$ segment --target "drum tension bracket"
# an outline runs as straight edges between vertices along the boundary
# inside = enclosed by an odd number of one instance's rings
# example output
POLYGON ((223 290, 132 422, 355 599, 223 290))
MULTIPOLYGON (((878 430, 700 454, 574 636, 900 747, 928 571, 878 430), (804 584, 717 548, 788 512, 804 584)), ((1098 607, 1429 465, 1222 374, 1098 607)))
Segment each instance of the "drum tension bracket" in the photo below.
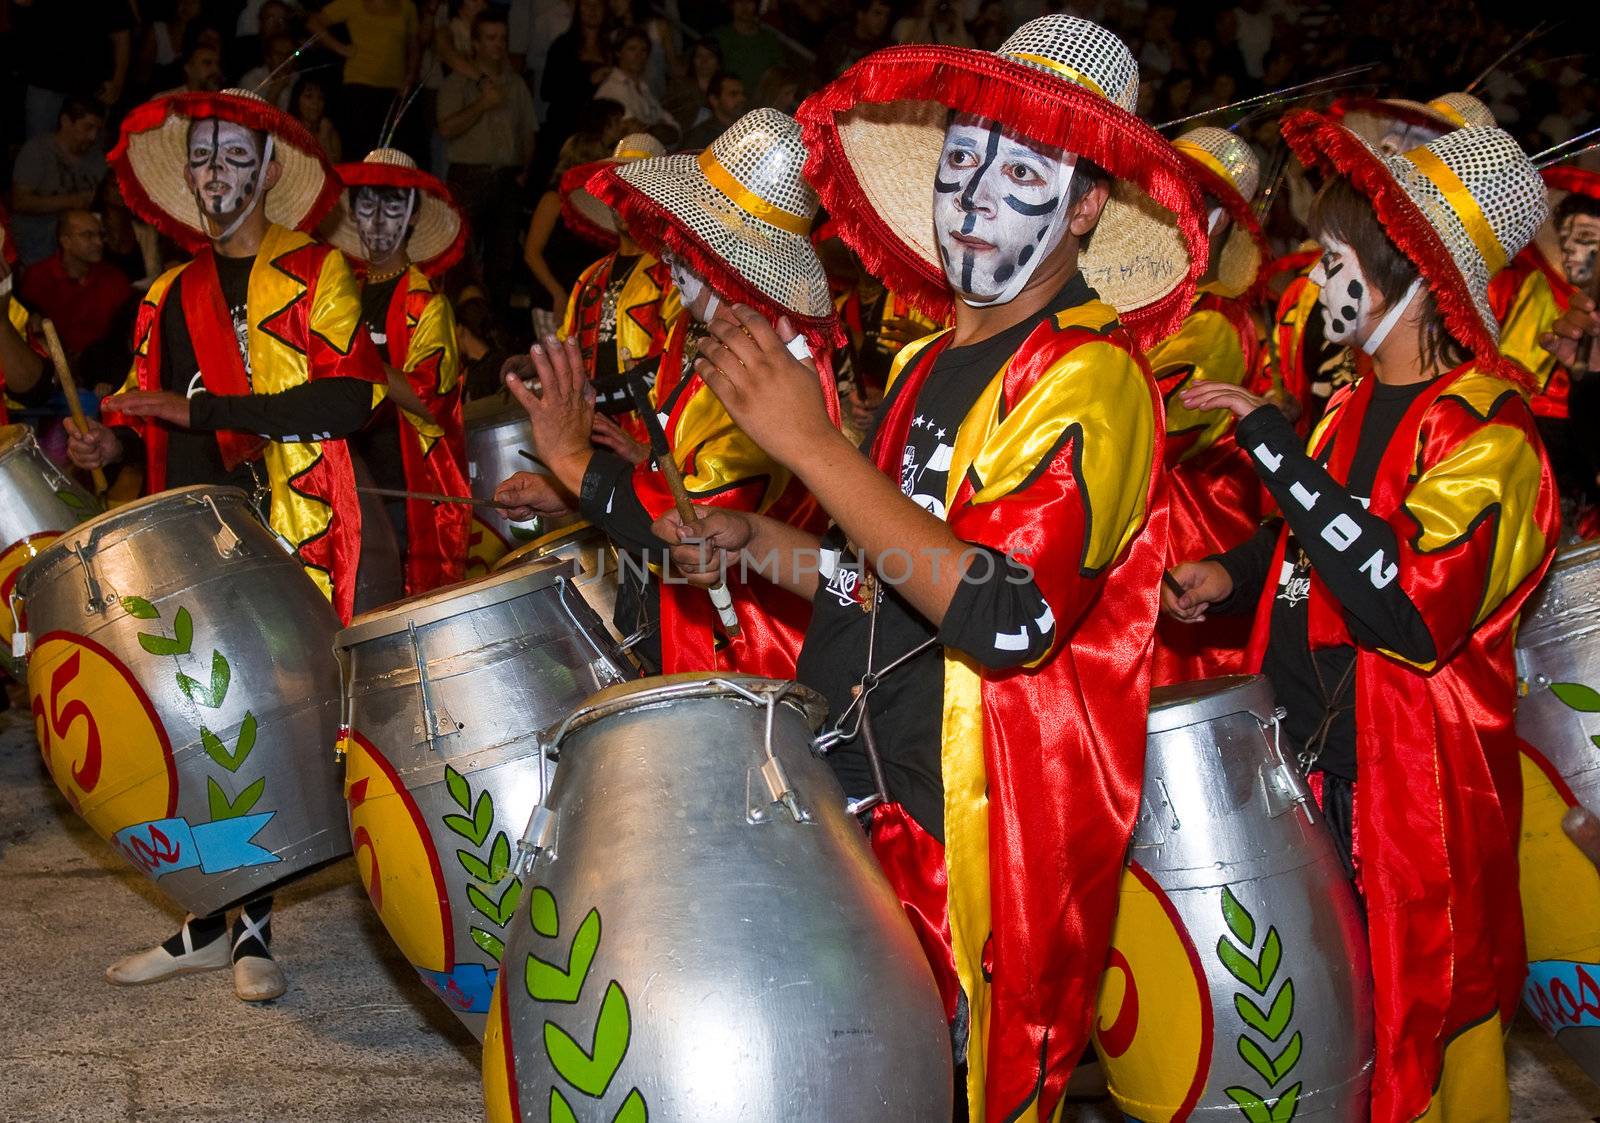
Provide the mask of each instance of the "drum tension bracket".
POLYGON ((785 683, 775 689, 751 690, 737 682, 726 679, 716 679, 716 684, 765 709, 764 759, 760 765, 750 768, 747 773, 747 822, 753 825, 771 821, 773 805, 781 804, 796 823, 812 822, 812 814, 798 803, 796 792, 773 748, 775 706, 793 684, 785 683))

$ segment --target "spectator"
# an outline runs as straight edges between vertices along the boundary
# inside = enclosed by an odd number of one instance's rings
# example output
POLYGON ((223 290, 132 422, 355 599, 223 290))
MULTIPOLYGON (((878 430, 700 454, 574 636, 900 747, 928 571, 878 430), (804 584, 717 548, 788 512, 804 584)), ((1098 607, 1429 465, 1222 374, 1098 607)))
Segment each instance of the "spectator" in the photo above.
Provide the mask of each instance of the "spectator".
POLYGON ((132 281, 134 288, 142 292, 166 267, 161 252, 161 239, 155 229, 135 216, 126 203, 115 175, 108 175, 103 178, 95 204, 102 217, 105 242, 105 259, 132 281))
MULTIPOLYGON (((97 101, 101 113, 121 102, 130 69, 134 12, 130 0, 10 0, 15 26, 9 53, 21 71, 25 89, 25 137, 47 136, 56 128, 63 103, 72 96, 97 101)), ((53 231, 42 253, 52 253, 53 231)))
POLYGON ((326 112, 328 89, 323 80, 315 75, 305 75, 300 78, 290 99, 290 112, 319 142, 330 161, 337 163, 342 160, 342 138, 326 112))
POLYGON ((345 60, 342 68, 343 86, 339 99, 339 128, 343 138, 361 152, 386 141, 379 134, 400 91, 417 76, 419 56, 418 16, 412 0, 333 0, 308 19, 308 27, 321 36, 322 42, 345 60), (330 28, 343 25, 350 42, 346 43, 329 34, 330 28))
MULTIPOLYGON (((283 0, 267 0, 256 10, 253 29, 247 32, 237 29, 243 15, 235 19, 233 33, 225 36, 223 62, 225 73, 242 74, 261 64, 265 60, 268 44, 277 36, 286 36, 296 45, 302 36, 297 36, 295 26, 296 10, 283 0)), ((287 97, 288 89, 281 91, 287 97)))
POLYGON ((667 139, 675 139, 679 131, 676 123, 651 90, 646 79, 652 47, 650 35, 642 27, 622 28, 615 36, 615 63, 608 75, 595 92, 595 97, 613 100, 624 106, 624 116, 646 130, 653 132, 665 132, 667 139))
POLYGON ((928 43, 972 48, 975 43, 965 24, 958 6, 951 0, 922 0, 916 15, 908 15, 895 23, 891 37, 897 44, 928 43))
MULTIPOLYGON (((783 46, 777 34, 760 21, 758 0, 731 0, 732 21, 712 32, 720 46, 725 70, 739 77, 747 90, 754 90, 768 69, 783 62, 785 55, 783 46)), ((869 0, 878 4, 882 0, 869 0)))
POLYGON ((148 89, 153 86, 170 87, 178 82, 186 43, 193 46, 194 36, 191 32, 203 12, 201 0, 166 0, 151 6, 141 36, 137 58, 133 67, 135 88, 148 89))
POLYGON ((214 92, 224 87, 220 49, 197 36, 183 56, 181 73, 183 80, 181 85, 165 91, 162 96, 187 92, 214 92))
POLYGON ((55 250, 57 221, 60 212, 89 207, 107 167, 99 141, 105 118, 99 104, 73 98, 62 104, 55 133, 33 137, 22 146, 13 169, 13 234, 21 261, 26 265, 49 256, 55 250))
POLYGON ((547 189, 538 201, 524 239, 523 260, 543 291, 535 296, 535 308, 544 307, 558 321, 565 311, 571 288, 583 270, 597 257, 595 246, 574 234, 561 219, 560 178, 571 168, 608 157, 624 129, 622 108, 617 103, 602 99, 594 102, 587 126, 574 133, 562 147, 547 189))
POLYGON ((555 152, 575 130, 577 120, 593 97, 593 92, 608 74, 610 62, 609 43, 610 30, 605 0, 577 0, 571 22, 566 31, 552 42, 540 86, 541 97, 549 106, 543 131, 550 151, 555 152))
POLYGON ((435 41, 434 48, 437 55, 451 73, 460 73, 475 81, 482 73, 473 58, 472 35, 475 18, 488 7, 487 0, 451 0, 448 9, 448 17, 435 41))
POLYGON ((838 24, 841 18, 836 5, 827 0, 787 0, 782 5, 774 5, 767 15, 768 23, 778 31, 815 52, 838 24))
POLYGON ((654 14, 639 0, 608 0, 608 14, 613 26, 628 28, 642 28, 648 35, 651 48, 645 76, 645 83, 658 100, 665 94, 667 75, 679 73, 678 41, 670 24, 663 18, 654 14))
POLYGON ((102 340, 134 293, 128 279, 118 268, 105 262, 102 219, 86 209, 70 209, 59 215, 57 252, 27 268, 19 290, 25 305, 54 322, 66 353, 74 358, 102 340))
MULTIPOLYGON (((1003 0, 980 0, 977 14, 969 21, 968 28, 979 49, 990 51, 997 50, 1003 42, 1010 29, 1005 17, 1003 0)), ((1148 88, 1148 83, 1144 83, 1143 88, 1148 88)))
POLYGON ((457 72, 447 78, 438 98, 438 130, 446 142, 449 187, 469 215, 473 245, 491 293, 496 300, 507 300, 514 267, 518 214, 519 185, 533 155, 537 125, 531 93, 509 64, 507 18, 500 10, 490 8, 478 14, 473 27, 474 58, 482 76, 476 80, 457 72))
POLYGON ((243 74, 239 84, 242 88, 253 91, 282 109, 287 111, 297 72, 291 63, 296 43, 286 34, 279 33, 267 40, 262 63, 243 74))
POLYGON ((722 74, 720 48, 715 39, 707 37, 697 41, 689 50, 685 80, 674 81, 668 89, 664 103, 673 114, 683 132, 687 133, 711 114, 708 105, 713 80, 722 74))
POLYGON ((736 75, 721 72, 711 80, 706 103, 709 113, 683 137, 681 147, 688 150, 702 150, 737 120, 745 110, 746 98, 743 83, 736 75))
POLYGON ((1274 19, 1264 0, 1240 0, 1239 5, 1232 10, 1237 28, 1235 45, 1243 60, 1246 72, 1252 79, 1261 80, 1265 75, 1265 60, 1272 46, 1274 35, 1274 19))
POLYGON ((462 301, 455 307, 455 324, 457 347, 461 360, 465 397, 468 401, 494 395, 503 388, 500 378, 501 367, 512 354, 504 345, 489 302, 481 296, 472 295, 462 301))
POLYGON ((769 70, 758 87, 751 107, 773 108, 790 115, 794 113, 802 99, 801 78, 795 70, 787 66, 778 66, 769 70))
POLYGON ((1176 67, 1183 67, 1184 54, 1174 35, 1174 27, 1177 16, 1176 9, 1163 5, 1151 9, 1145 29, 1144 43, 1137 57, 1141 75, 1157 79, 1163 78, 1176 67))
POLYGON ((834 36, 826 42, 819 53, 818 65, 824 75, 830 78, 837 76, 867 54, 888 44, 889 24, 892 10, 887 0, 864 0, 856 9, 850 30, 847 34, 834 36))
MULTIPOLYGON (((573 0, 509 0, 508 17, 510 38, 509 46, 513 67, 524 74, 532 91, 542 91, 542 82, 552 44, 570 27, 573 15, 573 0)), ((545 117, 548 107, 542 92, 536 100, 541 122, 547 124, 545 117)))

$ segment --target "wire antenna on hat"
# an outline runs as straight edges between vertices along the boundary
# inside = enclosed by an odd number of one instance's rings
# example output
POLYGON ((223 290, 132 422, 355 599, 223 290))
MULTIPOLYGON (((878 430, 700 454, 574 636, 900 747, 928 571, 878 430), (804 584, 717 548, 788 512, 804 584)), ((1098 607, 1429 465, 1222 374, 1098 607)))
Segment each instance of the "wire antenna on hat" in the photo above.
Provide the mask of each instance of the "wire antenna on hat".
POLYGON ((1465 87, 1463 92, 1470 93, 1505 63, 1526 48, 1535 40, 1561 26, 1563 21, 1556 21, 1548 24, 1542 19, 1535 27, 1525 34, 1497 58, 1465 87))
MULTIPOLYGON (((1380 83, 1351 83, 1327 87, 1303 93, 1259 106, 1246 113, 1227 127, 1229 131, 1237 131, 1243 126, 1260 118, 1274 114, 1290 104, 1332 94, 1348 94, 1358 91, 1380 89, 1380 83)), ((1215 113, 1230 107, 1224 106, 1210 112, 1215 113)))
POLYGON ((389 147, 400 124, 413 103, 437 68, 438 62, 436 58, 430 65, 428 71, 419 76, 408 93, 402 88, 391 103, 391 116, 386 116, 384 129, 380 130, 379 147, 389 147), (403 95, 405 101, 399 102, 403 95), (398 102, 398 109, 394 108, 398 102))
POLYGON ((314 34, 299 45, 293 53, 275 68, 253 88, 252 92, 259 94, 273 82, 284 70, 292 65, 305 51, 309 47, 318 40, 320 34, 314 34))
POLYGON ((1280 142, 1271 160, 1267 175, 1262 178, 1266 185, 1260 192, 1252 205, 1257 222, 1264 222, 1274 203, 1288 170, 1290 153, 1287 145, 1280 142))
MULTIPOLYGON (((1190 121, 1281 98, 1285 95, 1334 82, 1375 69, 1378 63, 1367 63, 1350 67, 1307 81, 1269 91, 1161 123, 1155 127, 1160 131, 1190 121)), ((1332 92, 1323 88, 1319 93, 1332 92)))
POLYGON ((1540 169, 1575 158, 1600 145, 1600 142, 1591 143, 1574 151, 1563 151, 1590 139, 1600 133, 1600 127, 1596 127, 1554 145, 1529 157, 1535 166, 1540 169))

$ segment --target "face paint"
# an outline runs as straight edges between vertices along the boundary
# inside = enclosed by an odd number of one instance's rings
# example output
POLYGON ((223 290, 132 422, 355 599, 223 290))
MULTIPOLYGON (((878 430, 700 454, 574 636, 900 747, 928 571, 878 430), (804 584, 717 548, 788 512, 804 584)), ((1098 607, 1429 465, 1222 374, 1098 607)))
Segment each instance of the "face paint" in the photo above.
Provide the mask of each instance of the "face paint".
POLYGON ((1597 254, 1600 250, 1600 217, 1582 214, 1571 214, 1563 221, 1559 230, 1559 243, 1561 248, 1563 269, 1567 280, 1575 286, 1586 287, 1594 281, 1596 276, 1597 254))
POLYGON ((666 254, 664 258, 669 267, 673 282, 680 292, 682 306, 700 323, 709 323, 720 305, 718 297, 704 281, 684 263, 674 255, 666 254))
POLYGON ((1325 336, 1329 343, 1339 346, 1356 346, 1372 322, 1373 293, 1354 251, 1344 243, 1329 239, 1324 242, 1324 253, 1310 274, 1310 281, 1320 288, 1318 301, 1322 308, 1325 336))
POLYGON ((205 225, 214 240, 222 240, 230 236, 254 209, 264 195, 263 186, 266 166, 271 160, 272 138, 268 136, 264 151, 254 132, 241 125, 216 118, 197 120, 190 126, 186 180, 194 194, 205 225))
POLYGON ((1015 298, 1039 265, 1059 244, 1066 228, 1067 195, 1077 156, 1050 155, 1004 135, 996 123, 958 116, 948 128, 933 187, 935 231, 947 280, 966 303, 976 307, 1004 304, 1015 298))
POLYGON ((356 190, 352 202, 352 214, 368 263, 386 262, 403 245, 417 194, 413 189, 364 186, 356 190))

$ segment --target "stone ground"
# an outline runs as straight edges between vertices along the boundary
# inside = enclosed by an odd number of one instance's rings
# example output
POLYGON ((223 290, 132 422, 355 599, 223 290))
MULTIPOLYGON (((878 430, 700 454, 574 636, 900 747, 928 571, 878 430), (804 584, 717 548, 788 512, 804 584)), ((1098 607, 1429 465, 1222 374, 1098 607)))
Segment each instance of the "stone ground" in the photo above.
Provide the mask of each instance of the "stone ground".
MULTIPOLYGON (((140 988, 111 988, 101 976, 107 962, 169 936, 180 917, 147 880, 133 872, 68 809, 41 768, 30 727, 14 710, 0 716, 0 946, 11 959, 0 981, 0 1123, 479 1123, 478 1045, 413 975, 377 922, 347 860, 278 894, 273 943, 289 974, 290 991, 276 1002, 247 1007, 233 998, 229 973, 213 972, 140 988)), ((1600 1092, 1534 1027, 1520 1022, 1512 1036, 1514 1119, 1531 1123, 1583 1123, 1600 1118, 1600 1092)), ((1083 1106, 1067 1113, 1075 1123, 1121 1123, 1104 1104, 1083 1106)))

